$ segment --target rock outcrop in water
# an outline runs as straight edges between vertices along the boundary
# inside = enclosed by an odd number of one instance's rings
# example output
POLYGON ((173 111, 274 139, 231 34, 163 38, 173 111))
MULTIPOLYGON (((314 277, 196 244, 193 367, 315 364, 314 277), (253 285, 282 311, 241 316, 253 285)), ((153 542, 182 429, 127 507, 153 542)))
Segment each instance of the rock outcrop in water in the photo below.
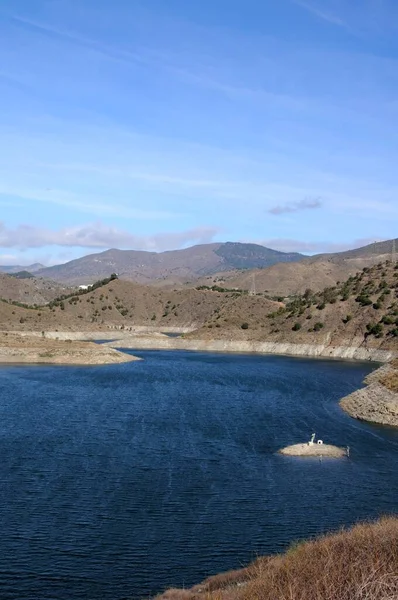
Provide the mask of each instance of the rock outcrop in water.
POLYGON ((311 445, 304 443, 300 443, 284 448, 278 452, 281 454, 289 456, 312 457, 324 457, 339 458, 347 456, 347 449, 341 448, 333 445, 325 444, 315 444, 311 445))
POLYGON ((349 455, 349 451, 348 446, 346 449, 327 444, 324 444, 322 440, 315 441, 316 434, 313 433, 310 440, 306 443, 295 444, 284 448, 279 451, 280 454, 291 456, 314 457, 328 457, 337 458, 347 456, 349 455))

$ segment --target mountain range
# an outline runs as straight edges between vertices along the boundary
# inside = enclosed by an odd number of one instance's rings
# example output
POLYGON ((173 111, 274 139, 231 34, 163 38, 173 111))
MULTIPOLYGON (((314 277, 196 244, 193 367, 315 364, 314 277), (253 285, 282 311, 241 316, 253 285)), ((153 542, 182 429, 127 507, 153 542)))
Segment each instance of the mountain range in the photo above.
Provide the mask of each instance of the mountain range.
POLYGON ((229 242, 199 245, 184 249, 158 253, 143 251, 111 249, 101 253, 93 254, 74 260, 62 265, 58 265, 38 270, 35 275, 70 284, 89 284, 97 280, 108 276, 113 272, 117 273, 120 278, 146 284, 159 283, 180 284, 197 280, 200 277, 228 271, 235 271, 244 269, 265 268, 281 262, 301 261, 305 257, 298 253, 286 253, 273 250, 257 244, 252 244, 229 242))
POLYGON ((45 269, 45 266, 40 263, 36 263, 26 266, 16 265, 12 266, 0 265, 0 272, 9 274, 13 274, 21 272, 28 272, 33 274, 42 269, 45 269))

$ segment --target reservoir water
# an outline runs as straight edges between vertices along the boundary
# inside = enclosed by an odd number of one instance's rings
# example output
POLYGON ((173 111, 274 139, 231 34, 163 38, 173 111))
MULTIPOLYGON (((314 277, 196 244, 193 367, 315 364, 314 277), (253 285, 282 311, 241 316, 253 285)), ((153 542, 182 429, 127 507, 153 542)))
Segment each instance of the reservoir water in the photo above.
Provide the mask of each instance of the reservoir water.
POLYGON ((143 361, 121 365, 93 367, 4 366, 0 368, 0 596, 2 600, 114 600, 146 598, 168 586, 190 586, 217 572, 242 566, 260 554, 281 551, 293 541, 398 510, 398 431, 357 422, 341 411, 337 400, 358 387, 372 366, 361 363, 265 356, 139 351, 143 361), (326 442, 351 447, 351 458, 339 460, 288 458, 275 454, 280 447, 308 439, 313 431, 326 442))

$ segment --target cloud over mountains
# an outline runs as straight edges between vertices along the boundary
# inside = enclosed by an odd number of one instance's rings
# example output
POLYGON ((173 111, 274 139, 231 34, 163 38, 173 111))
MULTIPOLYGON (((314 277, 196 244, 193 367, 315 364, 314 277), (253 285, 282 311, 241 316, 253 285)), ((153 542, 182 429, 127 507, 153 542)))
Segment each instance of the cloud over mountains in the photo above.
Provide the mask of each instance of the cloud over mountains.
POLYGON ((105 225, 100 222, 55 230, 24 225, 20 225, 14 229, 7 228, 4 224, 0 222, 0 247, 7 248, 16 248, 22 250, 52 246, 89 248, 104 249, 114 247, 121 249, 132 249, 152 251, 161 251, 178 248, 187 245, 192 245, 212 242, 219 229, 209 227, 200 227, 178 232, 159 233, 145 236, 132 234, 118 228, 105 225))

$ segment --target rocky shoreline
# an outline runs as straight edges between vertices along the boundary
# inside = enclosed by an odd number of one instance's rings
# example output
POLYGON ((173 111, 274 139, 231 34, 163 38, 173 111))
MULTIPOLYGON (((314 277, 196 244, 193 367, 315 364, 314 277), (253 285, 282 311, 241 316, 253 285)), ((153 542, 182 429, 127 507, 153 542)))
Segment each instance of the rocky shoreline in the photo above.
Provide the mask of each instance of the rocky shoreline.
POLYGON ((380 368, 369 375, 365 378, 366 387, 356 391, 341 400, 340 407, 353 417, 359 420, 365 421, 388 426, 398 427, 398 393, 395 388, 389 389, 388 385, 388 381, 393 378, 398 376, 398 366, 395 360, 393 362, 380 368))

